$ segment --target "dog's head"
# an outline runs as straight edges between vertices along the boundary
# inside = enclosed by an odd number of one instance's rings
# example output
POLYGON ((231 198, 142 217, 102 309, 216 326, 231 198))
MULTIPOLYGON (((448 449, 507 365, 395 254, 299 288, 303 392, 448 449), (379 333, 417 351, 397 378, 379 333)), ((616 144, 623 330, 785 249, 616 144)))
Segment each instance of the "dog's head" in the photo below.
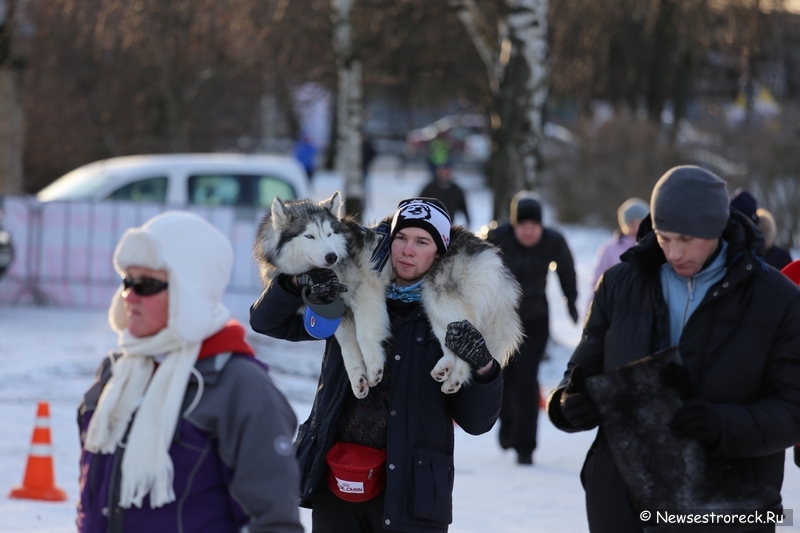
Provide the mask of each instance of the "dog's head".
POLYGON ((317 203, 307 199, 283 202, 279 197, 273 201, 270 213, 264 217, 259 227, 255 250, 255 256, 261 267, 262 277, 271 278, 275 272, 296 275, 314 268, 331 268, 347 255, 347 244, 344 232, 344 227, 339 220, 342 210, 341 196, 337 190, 330 198, 317 203))

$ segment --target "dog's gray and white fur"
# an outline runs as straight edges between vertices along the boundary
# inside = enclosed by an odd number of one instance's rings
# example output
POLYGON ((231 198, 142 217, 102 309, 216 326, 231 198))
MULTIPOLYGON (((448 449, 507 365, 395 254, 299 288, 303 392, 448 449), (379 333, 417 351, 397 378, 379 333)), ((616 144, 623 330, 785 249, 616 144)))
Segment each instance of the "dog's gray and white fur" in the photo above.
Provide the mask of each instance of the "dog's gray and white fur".
MULTIPOLYGON (((332 197, 318 203, 308 200, 285 202, 276 197, 269 212, 260 222, 254 247, 254 256, 259 265, 262 281, 267 285, 279 273, 297 275, 315 268, 332 268, 349 290, 341 294, 347 310, 335 334, 341 348, 344 362, 355 396, 362 399, 382 378, 385 356, 382 342, 390 335, 389 320, 385 302, 386 290, 394 276, 390 260, 377 272, 370 259, 384 237, 343 215, 343 207, 338 190, 332 197)), ((503 263, 498 250, 461 226, 452 226, 451 243, 447 254, 435 261, 422 286, 422 301, 435 335, 440 341, 444 354, 431 372, 433 378, 443 383, 442 392, 455 393, 470 378, 470 366, 443 345, 448 323, 467 319, 480 330, 492 355, 503 367, 521 343, 523 335, 517 309, 521 295, 519 284, 503 263)))

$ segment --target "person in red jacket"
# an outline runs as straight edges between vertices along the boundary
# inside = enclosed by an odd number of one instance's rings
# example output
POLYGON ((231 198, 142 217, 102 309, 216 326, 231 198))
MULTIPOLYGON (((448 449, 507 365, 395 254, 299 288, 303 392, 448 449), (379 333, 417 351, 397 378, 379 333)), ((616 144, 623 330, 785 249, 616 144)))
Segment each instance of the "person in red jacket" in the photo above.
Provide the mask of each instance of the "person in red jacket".
MULTIPOLYGON (((795 260, 784 267, 781 272, 797 285, 800 286, 800 260, 795 260)), ((794 461, 797 466, 800 467, 800 442, 794 446, 794 461)))

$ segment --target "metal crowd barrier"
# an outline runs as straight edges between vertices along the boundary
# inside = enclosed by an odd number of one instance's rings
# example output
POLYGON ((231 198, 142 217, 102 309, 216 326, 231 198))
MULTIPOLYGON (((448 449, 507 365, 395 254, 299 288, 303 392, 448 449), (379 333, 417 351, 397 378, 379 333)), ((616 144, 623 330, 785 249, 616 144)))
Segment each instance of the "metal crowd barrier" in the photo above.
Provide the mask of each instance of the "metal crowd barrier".
POLYGON ((57 202, 41 203, 31 196, 5 196, 2 203, 5 229, 11 234, 15 249, 15 261, 0 282, 0 304, 30 304, 95 309, 107 307, 121 280, 111 264, 114 249, 125 230, 142 224, 156 214, 175 209, 189 210, 208 220, 229 237, 234 251, 234 265, 226 296, 226 304, 237 307, 235 314, 241 316, 261 292, 262 286, 251 252, 257 226, 265 211, 224 206, 214 207, 175 207, 156 204, 133 202, 57 202))

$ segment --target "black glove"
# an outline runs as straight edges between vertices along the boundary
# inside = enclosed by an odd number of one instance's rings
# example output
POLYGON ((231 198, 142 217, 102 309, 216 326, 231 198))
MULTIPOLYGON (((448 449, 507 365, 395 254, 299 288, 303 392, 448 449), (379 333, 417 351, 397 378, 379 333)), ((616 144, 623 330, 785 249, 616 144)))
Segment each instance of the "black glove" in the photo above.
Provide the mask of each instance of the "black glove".
POLYGON ((578 324, 578 319, 579 317, 575 302, 574 301, 570 301, 567 303, 569 314, 574 324, 578 324))
POLYGON ((295 277, 299 287, 310 286, 310 295, 313 300, 324 303, 329 303, 333 301, 339 293, 348 292, 348 287, 340 283, 336 273, 330 269, 316 268, 295 277))
POLYGON ((678 435, 695 439, 704 443, 710 448, 716 447, 719 442, 721 431, 721 423, 719 414, 715 407, 705 400, 695 398, 687 401, 676 411, 670 423, 671 430, 678 435))
POLYGON ((563 416, 575 429, 582 430, 590 430, 598 426, 601 421, 599 409, 592 399, 589 396, 586 387, 586 376, 583 367, 578 365, 572 368, 569 381, 561 396, 560 405, 563 416))
POLYGON ((461 358, 469 363, 473 369, 478 370, 484 367, 492 361, 492 356, 487 349, 484 338, 478 330, 467 320, 461 320, 463 321, 448 323, 445 339, 445 346, 453 351, 461 358))

